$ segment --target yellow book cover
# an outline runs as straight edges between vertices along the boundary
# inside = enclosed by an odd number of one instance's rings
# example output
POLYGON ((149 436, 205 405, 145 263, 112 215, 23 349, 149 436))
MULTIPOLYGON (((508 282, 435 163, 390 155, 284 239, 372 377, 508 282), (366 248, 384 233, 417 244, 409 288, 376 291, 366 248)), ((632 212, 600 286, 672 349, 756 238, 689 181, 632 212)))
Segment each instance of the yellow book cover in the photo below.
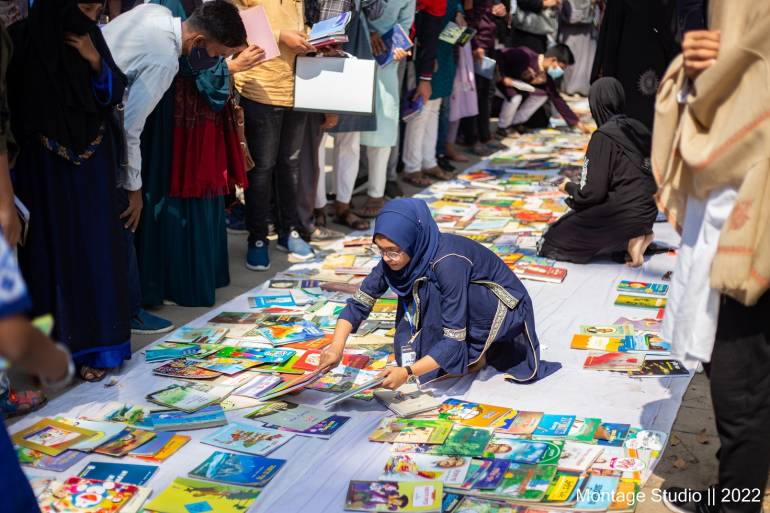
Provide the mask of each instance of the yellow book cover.
POLYGON ((639 490, 639 486, 631 480, 621 479, 613 495, 613 501, 608 510, 609 512, 620 513, 635 511, 636 503, 636 498, 639 490))
POLYGON ((339 267, 354 267, 356 259, 356 255, 351 254, 339 253, 335 253, 327 256, 322 265, 322 269, 333 270, 339 267))
POLYGON ((564 502, 568 500, 578 482, 579 478, 577 475, 570 475, 560 474, 554 482, 550 486, 546 496, 546 502, 564 502))
POLYGON ((597 335, 579 334, 573 335, 570 347, 573 349, 590 350, 609 352, 617 352, 623 343, 623 339, 618 337, 610 337, 597 335))
POLYGON ((195 512, 242 513, 248 510, 260 493, 260 489, 220 484, 185 478, 176 478, 168 487, 146 505, 144 509, 159 513, 191 513, 195 512))
POLYGON ((644 297, 625 294, 619 294, 615 301, 615 305, 624 306, 629 306, 656 309, 661 309, 666 307, 667 300, 665 298, 655 297, 644 297))
POLYGON ((56 456, 80 442, 98 436, 98 432, 70 425, 50 419, 44 419, 13 435, 11 440, 17 445, 38 451, 50 456, 56 456))
POLYGON ((176 452, 190 440, 190 436, 175 434, 156 454, 150 457, 144 457, 138 458, 148 461, 162 462, 168 458, 176 452))
POLYGON ((494 425, 502 417, 511 412, 511 409, 487 404, 469 402, 456 399, 446 399, 439 408, 439 418, 447 420, 468 426, 485 428, 494 425))

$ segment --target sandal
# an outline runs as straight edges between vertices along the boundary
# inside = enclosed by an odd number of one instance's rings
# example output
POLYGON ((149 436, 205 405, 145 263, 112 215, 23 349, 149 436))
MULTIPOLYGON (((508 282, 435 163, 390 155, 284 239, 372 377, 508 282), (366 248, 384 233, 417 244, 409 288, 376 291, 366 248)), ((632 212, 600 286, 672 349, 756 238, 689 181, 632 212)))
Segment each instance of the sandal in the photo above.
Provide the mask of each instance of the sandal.
POLYGON ((317 226, 326 226, 327 222, 326 214, 323 208, 314 209, 313 213, 314 219, 314 224, 317 226))
POLYGON ((363 219, 350 210, 349 205, 339 206, 344 204, 338 204, 336 213, 334 219, 336 223, 346 226, 358 231, 368 230, 370 226, 369 221, 363 219))
POLYGON ((368 196, 366 202, 354 212, 358 216, 366 218, 374 218, 378 215, 380 211, 384 206, 385 202, 384 198, 375 198, 368 196))
POLYGON ((468 157, 459 152, 455 149, 454 145, 447 144, 446 149, 445 156, 450 160, 457 162, 469 162, 470 160, 468 157))
POLYGON ((97 382, 101 381, 106 377, 107 373, 107 369, 98 369, 83 365, 78 368, 78 373, 81 378, 85 381, 90 382, 97 382))
POLYGON ((432 168, 423 170, 422 173, 432 178, 435 178, 439 180, 449 180, 453 178, 452 174, 436 166, 432 168))
POLYGON ((33 412, 41 408, 47 403, 47 399, 41 390, 20 391, 9 390, 0 400, 0 411, 7 417, 26 414, 33 412))
POLYGON ((424 172, 418 172, 420 171, 412 173, 404 173, 402 176, 403 181, 411 185, 418 187, 427 187, 433 184, 434 182, 433 180, 424 174, 424 172))

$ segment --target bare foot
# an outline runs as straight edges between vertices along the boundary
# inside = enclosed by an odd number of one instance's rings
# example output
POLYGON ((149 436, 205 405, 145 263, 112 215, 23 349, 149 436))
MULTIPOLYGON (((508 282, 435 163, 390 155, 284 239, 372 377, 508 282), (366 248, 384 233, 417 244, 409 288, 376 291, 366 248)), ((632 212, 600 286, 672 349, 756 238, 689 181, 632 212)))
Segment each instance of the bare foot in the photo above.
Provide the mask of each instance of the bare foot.
POLYGON ((640 236, 630 239, 627 246, 627 251, 630 257, 630 261, 626 262, 629 267, 636 268, 641 266, 644 262, 643 256, 644 252, 643 246, 647 235, 643 236, 640 236))
POLYGON ((457 151, 453 144, 447 143, 446 148, 446 156, 451 160, 457 162, 469 162, 470 160, 468 157, 457 151))

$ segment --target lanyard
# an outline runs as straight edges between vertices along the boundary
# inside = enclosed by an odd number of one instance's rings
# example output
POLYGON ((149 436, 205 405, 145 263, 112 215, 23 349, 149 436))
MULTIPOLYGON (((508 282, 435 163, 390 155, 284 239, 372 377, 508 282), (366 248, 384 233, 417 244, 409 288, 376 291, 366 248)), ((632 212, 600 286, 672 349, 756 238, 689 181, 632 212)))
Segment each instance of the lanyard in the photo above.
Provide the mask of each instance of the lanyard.
POLYGON ((416 301, 413 300, 411 304, 405 307, 405 315, 406 319, 410 326, 410 334, 414 335, 416 328, 415 324, 416 310, 416 301))

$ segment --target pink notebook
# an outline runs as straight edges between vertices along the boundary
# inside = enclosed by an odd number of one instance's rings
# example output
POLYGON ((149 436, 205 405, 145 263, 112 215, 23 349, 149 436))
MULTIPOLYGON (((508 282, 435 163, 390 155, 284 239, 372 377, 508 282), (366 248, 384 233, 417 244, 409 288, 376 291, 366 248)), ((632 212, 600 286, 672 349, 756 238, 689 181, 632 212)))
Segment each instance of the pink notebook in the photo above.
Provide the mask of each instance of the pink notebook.
POLYGON ((269 60, 281 55, 270 24, 263 6, 257 6, 249 9, 240 11, 240 15, 246 30, 248 43, 257 45, 265 51, 265 55, 264 60, 269 60))

